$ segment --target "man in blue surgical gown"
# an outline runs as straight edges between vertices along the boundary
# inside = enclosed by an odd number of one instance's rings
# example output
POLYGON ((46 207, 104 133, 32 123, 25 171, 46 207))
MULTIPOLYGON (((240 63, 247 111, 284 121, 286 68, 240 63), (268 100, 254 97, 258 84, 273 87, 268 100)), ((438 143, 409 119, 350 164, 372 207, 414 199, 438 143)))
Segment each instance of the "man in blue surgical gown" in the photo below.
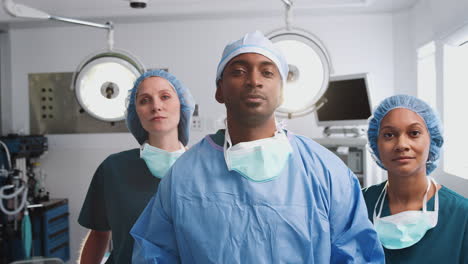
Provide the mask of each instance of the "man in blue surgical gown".
POLYGON ((172 168, 160 183, 157 194, 150 202, 130 232, 135 239, 133 263, 352 263, 384 263, 383 251, 369 220, 357 178, 336 156, 310 139, 297 135, 278 126, 273 113, 282 102, 282 88, 287 78, 288 66, 284 57, 262 33, 255 31, 226 46, 218 66, 216 82, 216 100, 225 105, 227 112, 227 129, 207 136, 178 159, 172 168))

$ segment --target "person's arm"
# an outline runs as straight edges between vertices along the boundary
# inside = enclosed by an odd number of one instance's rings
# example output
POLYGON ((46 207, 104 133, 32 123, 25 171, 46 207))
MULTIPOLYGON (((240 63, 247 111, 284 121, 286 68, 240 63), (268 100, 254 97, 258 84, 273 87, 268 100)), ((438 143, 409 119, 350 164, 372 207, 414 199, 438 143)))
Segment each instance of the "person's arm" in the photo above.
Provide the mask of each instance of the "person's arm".
POLYGON ((107 248, 111 232, 111 229, 108 221, 106 205, 105 182, 106 178, 110 175, 107 168, 109 163, 112 163, 112 159, 108 158, 101 163, 94 174, 86 195, 85 200, 81 209, 78 221, 80 225, 88 229, 89 231, 81 246, 80 257, 78 263, 91 264, 96 263, 100 263, 107 248))
POLYGON ((97 264, 101 263, 103 257, 108 247, 110 238, 111 231, 102 231, 90 230, 83 243, 80 255, 79 264, 97 264))
POLYGON ((172 217, 171 200, 171 184, 169 175, 172 171, 172 168, 167 175, 163 179, 160 183, 157 193, 150 201, 147 206, 134 225, 130 232, 135 241, 133 250, 132 263, 149 263, 153 264, 172 263, 179 263, 180 259, 172 217))
POLYGON ((385 263, 384 254, 383 249, 371 222, 369 220, 366 205, 362 195, 359 183, 357 178, 349 169, 346 177, 342 177, 340 182, 334 182, 332 187, 330 217, 331 236, 332 242, 331 263, 385 263))

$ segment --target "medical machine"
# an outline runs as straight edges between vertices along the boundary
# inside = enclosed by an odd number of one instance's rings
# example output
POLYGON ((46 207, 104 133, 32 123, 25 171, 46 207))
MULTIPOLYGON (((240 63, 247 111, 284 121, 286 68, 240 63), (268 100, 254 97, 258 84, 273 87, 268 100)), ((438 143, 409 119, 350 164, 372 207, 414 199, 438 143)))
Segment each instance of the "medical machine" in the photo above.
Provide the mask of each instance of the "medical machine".
POLYGON ((0 139, 0 263, 9 263, 16 260, 29 259, 34 256, 58 257, 65 261, 69 259, 69 247, 68 204, 67 200, 61 199, 50 199, 45 186, 45 179, 46 175, 40 166, 39 159, 48 149, 48 142, 45 136, 32 136, 9 135, 0 139))
POLYGON ((324 104, 315 113, 317 125, 324 127, 323 133, 325 137, 314 139, 314 140, 334 153, 351 169, 358 178, 362 187, 366 187, 380 182, 384 180, 385 176, 384 172, 376 165, 367 149, 367 140, 365 136, 365 129, 368 119, 371 115, 371 106, 369 92, 368 74, 364 73, 330 77, 330 81, 328 87, 321 100, 324 104))
POLYGON ((317 124, 319 126, 330 127, 334 126, 337 127, 367 125, 367 120, 371 115, 371 105, 369 91, 368 74, 362 73, 358 74, 335 76, 330 77, 330 81, 324 95, 321 100, 325 103, 315 113, 317 124))
POLYGON ((357 177, 362 187, 366 187, 380 183, 386 180, 386 174, 384 170, 379 167, 373 159, 367 147, 367 139, 362 137, 327 137, 323 138, 316 138, 315 141, 328 149, 340 158, 346 165, 357 177))

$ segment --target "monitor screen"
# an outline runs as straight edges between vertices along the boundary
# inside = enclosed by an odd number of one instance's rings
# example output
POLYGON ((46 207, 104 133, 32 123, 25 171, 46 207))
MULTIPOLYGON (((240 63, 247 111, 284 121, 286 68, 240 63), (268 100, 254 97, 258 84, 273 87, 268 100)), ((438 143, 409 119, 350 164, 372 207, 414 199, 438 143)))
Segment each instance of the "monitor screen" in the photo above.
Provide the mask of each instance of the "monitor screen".
POLYGON ((316 111, 317 122, 319 126, 337 126, 360 125, 367 124, 367 120, 371 114, 371 109, 370 100, 368 92, 368 85, 367 74, 355 74, 351 75, 331 77, 328 88, 322 98, 325 103, 321 108, 316 111))

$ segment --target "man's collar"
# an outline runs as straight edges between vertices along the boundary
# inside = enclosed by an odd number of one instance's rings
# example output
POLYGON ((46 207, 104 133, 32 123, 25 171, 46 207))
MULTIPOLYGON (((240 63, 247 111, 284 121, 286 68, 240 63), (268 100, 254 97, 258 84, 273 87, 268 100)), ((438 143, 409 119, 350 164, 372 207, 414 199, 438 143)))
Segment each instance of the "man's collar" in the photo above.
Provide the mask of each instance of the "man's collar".
POLYGON ((214 143, 222 147, 223 147, 224 143, 225 133, 225 129, 220 129, 215 133, 217 134, 213 134, 209 135, 211 139, 212 139, 214 143))

